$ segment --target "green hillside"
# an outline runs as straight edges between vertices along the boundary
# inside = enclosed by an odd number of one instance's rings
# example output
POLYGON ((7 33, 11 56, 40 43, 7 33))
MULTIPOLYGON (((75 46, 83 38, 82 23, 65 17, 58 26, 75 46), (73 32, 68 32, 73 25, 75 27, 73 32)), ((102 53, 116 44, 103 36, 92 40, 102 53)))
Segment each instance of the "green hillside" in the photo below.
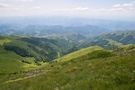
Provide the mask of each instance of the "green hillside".
POLYGON ((85 43, 81 44, 80 47, 85 48, 86 47, 93 46, 97 45, 105 49, 113 50, 116 49, 124 47, 129 44, 135 44, 135 31, 120 31, 118 32, 109 33, 101 35, 100 35, 96 37, 91 38, 86 40, 85 43))
MULTIPOLYGON (((73 57, 69 60, 63 60, 63 62, 55 62, 51 64, 49 64, 37 70, 36 71, 37 73, 34 71, 30 71, 22 74, 18 74, 13 77, 15 78, 9 76, 10 79, 1 79, 2 83, 0 89, 3 90, 15 90, 13 89, 22 90, 134 90, 135 86, 135 59, 135 47, 127 47, 120 50, 111 51, 101 50, 92 51, 92 53, 89 49, 90 52, 86 54, 83 54, 83 56, 79 56, 75 58, 73 57), (29 76, 27 75, 31 75, 31 77, 29 76)), ((83 51, 78 51, 81 53, 85 52, 85 50, 81 50, 83 51)))
MULTIPOLYGON (((30 64, 21 62, 24 60, 26 60, 26 57, 21 57, 21 56, 16 54, 15 52, 11 51, 9 51, 5 50, 5 49, 4 45, 13 41, 13 39, 14 41, 16 37, 8 37, 0 36, 0 74, 5 74, 5 75, 10 73, 21 72, 19 71, 24 70, 36 68, 38 67, 34 61, 35 60, 34 58, 31 62, 33 63, 30 64)), ((33 58, 32 57, 29 57, 30 59, 26 61, 29 62, 30 60, 31 59, 33 58)))
POLYGON ((108 33, 110 34, 100 35, 102 36, 98 38, 107 39, 111 39, 118 42, 125 44, 135 44, 135 31, 118 31, 120 32, 108 33))
POLYGON ((42 38, 26 37, 21 37, 17 36, 13 37, 7 37, 1 36, 0 39, 0 45, 4 47, 5 50, 9 51, 13 51, 17 54, 23 57, 33 57, 37 60, 35 61, 45 61, 43 62, 54 60, 52 59, 58 58, 58 53, 59 53, 61 57, 64 54, 61 52, 64 52, 68 50, 74 46, 78 44, 77 43, 72 41, 68 41, 63 39, 52 39, 42 38))
POLYGON ((135 52, 134 35, 134 31, 126 31, 122 32, 111 33, 92 38, 86 42, 80 45, 80 43, 68 39, 68 40, 57 38, 34 37, 22 36, 0 36, 0 90, 134 90, 135 86, 135 52), (88 47, 86 48, 80 49, 80 47, 88 47), (121 36, 118 40, 117 38, 121 36))
POLYGON ((93 51, 98 50, 103 50, 101 47, 97 46, 92 46, 94 47, 90 47, 82 49, 77 51, 64 56, 60 58, 53 60, 55 61, 59 61, 57 62, 62 61, 67 61, 74 58, 78 58, 77 57, 85 55, 93 51))
POLYGON ((37 38, 25 36, 0 36, 0 74, 3 75, 7 75, 15 73, 19 73, 25 70, 29 70, 40 67, 40 65, 43 65, 47 63, 52 61, 52 60, 60 57, 64 55, 65 54, 64 52, 69 50, 70 49, 75 45, 77 44, 76 42, 64 40, 65 39, 55 39, 37 38))
POLYGON ((0 47, 0 74, 5 74, 5 75, 10 73, 21 72, 19 71, 24 70, 36 68, 39 66, 35 65, 33 64, 35 64, 33 59, 33 61, 30 61, 34 63, 32 64, 23 63, 22 60, 26 60, 26 58, 24 58, 16 54, 15 52, 3 50, 5 49, 2 47, 0 47))

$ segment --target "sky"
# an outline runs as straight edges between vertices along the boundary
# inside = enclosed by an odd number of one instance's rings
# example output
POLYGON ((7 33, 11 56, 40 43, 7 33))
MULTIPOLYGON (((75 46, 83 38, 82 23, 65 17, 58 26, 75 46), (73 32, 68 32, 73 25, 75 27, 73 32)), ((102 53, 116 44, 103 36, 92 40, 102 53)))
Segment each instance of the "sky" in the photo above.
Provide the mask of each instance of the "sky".
POLYGON ((135 18, 135 0, 0 0, 0 17, 21 16, 35 16, 54 15, 66 16, 81 17, 100 18, 113 19, 131 19, 131 20, 135 18))

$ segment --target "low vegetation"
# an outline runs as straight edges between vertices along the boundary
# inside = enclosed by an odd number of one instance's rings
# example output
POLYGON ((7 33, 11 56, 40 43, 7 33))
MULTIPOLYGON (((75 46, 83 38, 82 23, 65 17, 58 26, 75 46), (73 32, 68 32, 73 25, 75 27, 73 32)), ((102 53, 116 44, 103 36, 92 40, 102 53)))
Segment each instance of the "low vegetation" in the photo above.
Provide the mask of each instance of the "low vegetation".
MULTIPOLYGON (((62 39, 53 39, 41 38, 37 38, 25 36, 0 36, 0 77, 3 77, 3 75, 8 75, 6 76, 14 75, 18 73, 20 73, 26 70, 30 70, 33 69, 38 68, 43 65, 47 63, 52 61, 52 60, 60 57, 66 54, 65 52, 69 50, 75 45, 77 44, 77 43, 73 41, 69 41, 62 39)), ((72 50, 71 51, 72 53, 72 50)))
POLYGON ((85 55, 93 51, 97 50, 101 50, 104 49, 98 46, 92 46, 94 47, 90 47, 82 49, 77 51, 64 56, 64 57, 59 58, 53 61, 59 61, 57 62, 62 61, 67 61, 74 58, 78 58, 77 57, 85 55))
MULTIPOLYGON (((64 60, 64 57, 68 57, 64 55, 63 59, 59 62, 54 62, 50 64, 46 64, 45 66, 39 68, 35 71, 30 71, 19 74, 16 75, 3 80, 3 84, 1 84, 1 90, 7 90, 5 89, 12 90, 16 89, 19 90, 46 90, 44 89, 51 90, 90 90, 88 89, 95 90, 134 90, 135 86, 135 61, 135 57, 133 54, 135 48, 133 47, 127 47, 120 50, 111 51, 101 50, 94 50, 90 51, 90 49, 91 48, 100 48, 96 46, 92 47, 82 50, 72 53, 73 54, 79 52, 80 54, 84 52, 85 53, 85 54, 79 55, 75 58, 73 57, 67 60, 64 60), (117 53, 123 53, 126 52, 126 54, 121 55, 117 53), (87 51, 87 50, 91 52, 87 53, 86 55, 85 51, 87 51)), ((71 54, 68 55, 72 56, 71 54)))

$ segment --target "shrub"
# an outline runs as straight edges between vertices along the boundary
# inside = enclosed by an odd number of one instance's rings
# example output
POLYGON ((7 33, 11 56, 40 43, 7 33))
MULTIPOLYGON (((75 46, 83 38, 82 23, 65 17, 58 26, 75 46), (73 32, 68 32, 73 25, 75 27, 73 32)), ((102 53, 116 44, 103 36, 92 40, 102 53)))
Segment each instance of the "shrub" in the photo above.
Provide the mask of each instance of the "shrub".
POLYGON ((98 51, 95 51, 89 54, 88 58, 91 59, 99 58, 103 58, 115 56, 116 55, 112 53, 112 52, 100 50, 96 50, 98 51))

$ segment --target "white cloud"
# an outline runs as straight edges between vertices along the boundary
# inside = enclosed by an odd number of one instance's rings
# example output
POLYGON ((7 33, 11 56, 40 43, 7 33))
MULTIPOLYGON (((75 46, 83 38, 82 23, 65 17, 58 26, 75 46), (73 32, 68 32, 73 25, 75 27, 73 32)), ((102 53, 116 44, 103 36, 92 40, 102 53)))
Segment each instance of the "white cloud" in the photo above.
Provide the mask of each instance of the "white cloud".
POLYGON ((132 3, 126 3, 121 6, 126 7, 131 7, 135 5, 132 3))
POLYGON ((115 4, 117 5, 113 5, 113 7, 121 7, 121 5, 119 4, 115 4))
POLYGON ((114 8, 106 9, 102 8, 100 9, 96 9, 92 11, 100 12, 104 13, 105 12, 117 12, 126 11, 126 9, 122 8, 114 8))
POLYGON ((52 11, 61 12, 68 11, 72 11, 72 9, 55 9, 52 11))
POLYGON ((133 1, 131 2, 122 4, 118 4, 112 6, 115 8, 123 8, 121 7, 129 8, 135 6, 135 1, 133 1))
POLYGON ((78 7, 74 9, 78 10, 89 10, 89 8, 85 7, 78 7))
POLYGON ((73 12, 73 13, 82 11, 86 12, 90 11, 90 9, 86 7, 78 7, 76 8, 72 8, 68 9, 70 8, 66 9, 67 8, 63 9, 55 9, 52 11, 61 12, 71 12, 69 13, 73 12))
MULTIPOLYGON (((75 6, 66 7, 66 6, 62 8, 61 7, 57 7, 56 9, 56 6, 52 7, 51 6, 47 7, 46 5, 42 6, 43 5, 39 6, 38 5, 34 6, 36 4, 32 5, 29 5, 32 3, 30 2, 35 0, 4 0, 2 1, 11 1, 9 2, 6 2, 0 3, 0 15, 1 14, 0 16, 2 16, 2 14, 6 16, 11 15, 27 15, 44 14, 42 15, 47 14, 56 14, 73 15, 89 15, 87 16, 91 15, 96 16, 96 15, 100 17, 101 15, 104 16, 112 16, 110 15, 114 16, 116 15, 121 16, 125 15, 129 16, 133 16, 134 15, 135 17, 135 6, 134 8, 135 2, 134 3, 132 2, 120 4, 119 3, 114 5, 110 8, 101 7, 99 8, 94 9, 92 6, 92 8, 85 6, 80 5, 82 6, 73 7, 75 6), (28 6, 27 4, 26 5, 23 3, 28 3, 26 2, 29 2, 28 6), (9 5, 9 4, 13 4, 13 5, 14 6, 9 5), (15 2, 12 3, 10 3, 13 1, 15 2), (1 8, 1 7, 5 7, 3 8, 1 8), (16 2, 14 1, 18 1, 16 2), (14 4, 13 3, 16 3, 14 4)), ((2 0, 0 0, 1 2, 2 0)))
POLYGON ((126 9, 122 8, 117 8, 116 11, 124 11, 126 9))

